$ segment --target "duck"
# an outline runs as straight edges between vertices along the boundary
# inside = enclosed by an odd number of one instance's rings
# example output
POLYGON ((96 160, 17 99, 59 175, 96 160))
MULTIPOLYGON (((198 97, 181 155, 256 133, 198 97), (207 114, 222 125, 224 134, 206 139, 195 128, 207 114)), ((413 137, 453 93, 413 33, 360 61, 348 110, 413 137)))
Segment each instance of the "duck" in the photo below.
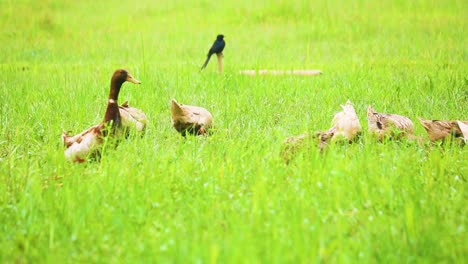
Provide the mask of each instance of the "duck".
POLYGON ((351 143, 360 135, 362 128, 359 119, 353 106, 350 100, 347 100, 346 105, 339 105, 342 107, 343 111, 336 113, 332 121, 332 127, 325 131, 319 131, 312 135, 308 133, 301 134, 296 136, 292 136, 285 139, 283 143, 284 146, 281 154, 287 165, 294 156, 295 153, 302 149, 312 138, 318 138, 320 150, 323 151, 328 142, 332 141, 336 141, 344 139, 350 143, 351 143))
POLYGON ((104 118, 100 123, 85 130, 78 134, 71 136, 66 132, 62 132, 62 140, 66 148, 64 152, 66 159, 69 161, 80 163, 86 162, 87 158, 98 156, 102 147, 105 137, 118 135, 122 127, 122 118, 118 104, 118 98, 120 90, 124 82, 130 82, 136 84, 140 84, 141 82, 133 77, 126 69, 118 69, 113 74, 111 79, 109 96, 104 118))
POLYGON ((354 141, 361 132, 362 131, 362 127, 353 105, 348 99, 345 105, 339 105, 342 107, 343 111, 336 113, 332 121, 332 127, 326 131, 321 132, 317 132, 316 135, 320 140, 320 146, 322 150, 327 141, 335 141, 341 139, 345 139, 350 143, 354 141))
POLYGON ((431 141, 441 141, 445 139, 449 136, 453 135, 455 138, 464 136, 461 129, 460 122, 462 125, 468 124, 468 121, 441 120, 429 120, 418 117, 418 119, 422 125, 425 129, 431 141))
POLYGON ((369 132, 376 135, 381 142, 385 137, 399 139, 403 137, 413 138, 414 130, 414 126, 412 121, 407 117, 395 114, 386 114, 377 112, 369 105, 367 110, 368 128, 369 132))
POLYGON ((468 121, 457 121, 457 123, 463 135, 463 139, 465 143, 468 143, 468 121))
POLYGON ((127 137, 132 130, 139 134, 143 136, 145 131, 148 120, 145 114, 142 110, 129 106, 128 100, 119 106, 119 112, 121 117, 121 121, 122 127, 126 128, 126 135, 127 137))
POLYGON ((281 151, 280 156, 282 157, 286 164, 289 164, 296 154, 298 152, 303 149, 306 144, 310 141, 312 137, 311 134, 307 133, 303 133, 303 134, 287 137, 283 142, 283 147, 281 151))
POLYGON ((208 135, 208 130, 211 128, 213 120, 212 114, 206 109, 202 107, 180 104, 175 99, 171 99, 171 118, 173 127, 184 137, 188 134, 197 135, 208 135))

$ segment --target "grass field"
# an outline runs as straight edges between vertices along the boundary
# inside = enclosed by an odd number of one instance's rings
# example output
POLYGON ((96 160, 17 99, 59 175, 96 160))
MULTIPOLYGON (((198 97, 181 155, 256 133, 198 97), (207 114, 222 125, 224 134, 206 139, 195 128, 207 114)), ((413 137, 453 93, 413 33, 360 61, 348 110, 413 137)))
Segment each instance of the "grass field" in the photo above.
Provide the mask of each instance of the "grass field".
POLYGON ((315 147, 307 148, 286 166, 279 155, 285 137, 329 128, 332 117, 349 98, 353 102, 363 128, 367 129, 366 108, 370 103, 377 111, 405 115, 414 121, 417 136, 428 137, 416 117, 431 119, 468 119, 468 26, 466 1, 245 1, 87 1, 18 1, 0 0, 0 223, 0 263, 124 262, 165 263, 466 263, 468 256, 467 217, 468 148, 453 144, 418 144, 406 141, 378 143, 366 134, 358 143, 350 145, 331 145, 323 154, 315 147), (105 110, 111 75, 116 68, 125 68, 143 83, 139 86, 125 84, 119 99, 145 111, 150 121, 145 137, 126 140, 116 148, 104 152, 101 163, 73 164, 66 162, 60 138, 63 129, 78 132, 101 121, 105 110), (183 138, 171 127, 169 102, 172 97, 183 103, 204 106, 214 114, 216 130, 212 136, 183 138), (212 60, 205 71, 198 72, 218 32, 226 35, 225 73, 216 74, 216 58, 212 60), (243 76, 238 72, 245 69, 320 69, 325 73, 317 77, 291 76, 243 76))

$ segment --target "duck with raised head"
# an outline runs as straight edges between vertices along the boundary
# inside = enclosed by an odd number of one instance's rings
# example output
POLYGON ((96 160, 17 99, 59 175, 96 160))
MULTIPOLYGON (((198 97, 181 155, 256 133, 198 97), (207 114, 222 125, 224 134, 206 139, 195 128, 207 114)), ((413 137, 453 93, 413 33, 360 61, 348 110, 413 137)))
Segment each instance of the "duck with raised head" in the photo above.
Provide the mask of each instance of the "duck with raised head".
POLYGON ((194 135, 207 135, 208 131, 212 125, 213 119, 212 115, 209 111, 204 108, 196 106, 186 105, 178 103, 175 99, 171 99, 171 117, 173 126, 181 135, 185 137, 187 133, 194 135))
POLYGON ((413 139, 414 130, 414 126, 411 120, 407 117, 395 114, 386 114, 377 112, 369 105, 367 110, 368 128, 369 132, 376 135, 380 141, 385 137, 390 138, 395 138, 408 137, 413 139))
POLYGON ((326 131, 322 132, 317 132, 316 134, 320 139, 320 147, 323 148, 325 143, 330 140, 333 141, 337 140, 341 138, 346 140, 351 143, 361 132, 362 128, 355 110, 350 100, 347 100, 346 104, 341 106, 343 111, 336 113, 332 121, 332 127, 326 131))
POLYGON ((106 110, 103 121, 97 125, 93 126, 74 136, 69 136, 65 131, 62 135, 62 139, 66 147, 65 154, 67 160, 75 162, 85 162, 88 156, 98 155, 105 136, 114 136, 122 126, 122 120, 117 100, 118 100, 119 93, 123 83, 127 81, 136 84, 140 84, 141 82, 135 78, 124 69, 119 69, 114 72, 111 79, 110 91, 106 110))
POLYGON ((468 121, 443 120, 427 120, 420 117, 418 119, 427 132, 430 140, 433 141, 443 140, 450 136, 456 137, 463 137, 463 132, 462 134, 461 128, 457 122, 463 123, 468 125, 468 121))

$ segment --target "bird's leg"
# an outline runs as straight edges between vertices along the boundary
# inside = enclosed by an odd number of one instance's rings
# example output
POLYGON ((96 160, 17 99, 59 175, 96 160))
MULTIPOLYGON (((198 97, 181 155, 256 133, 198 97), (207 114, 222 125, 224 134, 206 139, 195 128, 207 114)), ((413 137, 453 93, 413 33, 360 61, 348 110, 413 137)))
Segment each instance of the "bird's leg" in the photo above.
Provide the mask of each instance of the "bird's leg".
POLYGON ((223 72, 223 57, 224 57, 222 52, 220 53, 215 54, 217 55, 218 63, 218 72, 221 73, 223 72))

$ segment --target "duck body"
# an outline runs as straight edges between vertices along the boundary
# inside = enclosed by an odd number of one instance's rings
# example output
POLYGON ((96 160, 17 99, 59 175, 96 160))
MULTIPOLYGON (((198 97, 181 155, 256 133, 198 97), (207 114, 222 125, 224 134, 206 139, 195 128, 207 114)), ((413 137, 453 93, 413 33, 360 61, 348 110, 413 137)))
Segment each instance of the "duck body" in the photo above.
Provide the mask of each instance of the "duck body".
POLYGON ((344 139, 351 143, 362 132, 362 127, 352 103, 348 100, 346 104, 341 106, 343 109, 343 111, 336 113, 332 121, 332 127, 326 131, 316 132, 316 137, 318 137, 320 144, 320 148, 323 149, 329 141, 336 141, 342 139, 344 139))
POLYGON ((336 139, 340 137, 343 137, 350 141, 350 142, 354 140, 359 133, 361 132, 362 128, 355 110, 351 102, 348 100, 346 104, 341 106, 343 109, 343 111, 336 114, 335 115, 332 122, 333 124, 332 128, 329 129, 330 132, 333 132, 332 140, 336 139))
POLYGON ((71 136, 66 132, 62 133, 62 140, 66 148, 64 152, 65 156, 68 161, 79 162, 85 162, 88 157, 92 157, 99 154, 105 137, 110 136, 115 136, 122 128, 122 119, 117 101, 121 86, 126 81, 138 84, 141 82, 137 80, 125 70, 120 69, 115 71, 111 79, 111 87, 107 107, 103 121, 97 125, 91 127, 78 134, 71 136))
POLYGON ((290 164, 288 163, 293 159, 297 152, 298 152, 303 149, 306 144, 312 139, 311 135, 309 133, 305 133, 295 136, 291 136, 285 139, 283 143, 283 147, 281 152, 280 155, 284 160, 286 164, 290 164))
POLYGON ((209 129, 211 128, 213 120, 212 114, 207 110, 205 108, 196 106, 185 105, 178 103, 175 99, 171 99, 171 118, 173 127, 183 136, 185 137, 187 133, 194 135, 207 135, 209 129))
POLYGON ((147 118, 145 114, 142 110, 129 106, 128 102, 127 101, 120 105, 119 107, 119 111, 121 118, 121 123, 122 127, 124 127, 128 135, 128 133, 133 130, 143 135, 146 128, 147 122, 147 118))
POLYGON ((103 140, 102 134, 103 128, 103 124, 99 124, 85 130, 77 135, 69 136, 66 131, 62 133, 62 140, 66 148, 65 152, 65 156, 68 161, 78 162, 80 163, 85 162, 88 156, 93 157, 99 153, 99 147, 103 140))
POLYGON ((381 140, 385 137, 392 138, 399 138, 408 136, 412 136, 414 133, 414 126, 411 120, 407 117, 395 114, 389 114, 379 113, 374 110, 371 106, 368 106, 367 113, 368 125, 368 129, 370 133, 377 135, 378 139, 381 140))
POLYGON ((457 121, 457 123, 463 135, 463 139, 466 144, 468 141, 468 121, 457 121))
POLYGON ((344 139, 350 143, 352 143, 361 132, 362 128, 355 110, 351 102, 348 100, 345 105, 341 105, 343 111, 336 113, 332 121, 332 127, 325 131, 321 131, 317 132, 313 135, 306 133, 299 135, 286 138, 283 143, 284 146, 281 154, 287 165, 297 152, 298 152, 311 142, 314 142, 310 139, 314 138, 318 139, 320 150, 324 151, 324 149, 330 141, 336 141, 344 139))
POLYGON ((461 126, 468 125, 468 121, 441 120, 427 120, 422 118, 418 118, 420 122, 425 129, 428 134, 430 141, 436 141, 443 140, 450 136, 459 137, 463 137, 464 135, 461 129, 461 126))

